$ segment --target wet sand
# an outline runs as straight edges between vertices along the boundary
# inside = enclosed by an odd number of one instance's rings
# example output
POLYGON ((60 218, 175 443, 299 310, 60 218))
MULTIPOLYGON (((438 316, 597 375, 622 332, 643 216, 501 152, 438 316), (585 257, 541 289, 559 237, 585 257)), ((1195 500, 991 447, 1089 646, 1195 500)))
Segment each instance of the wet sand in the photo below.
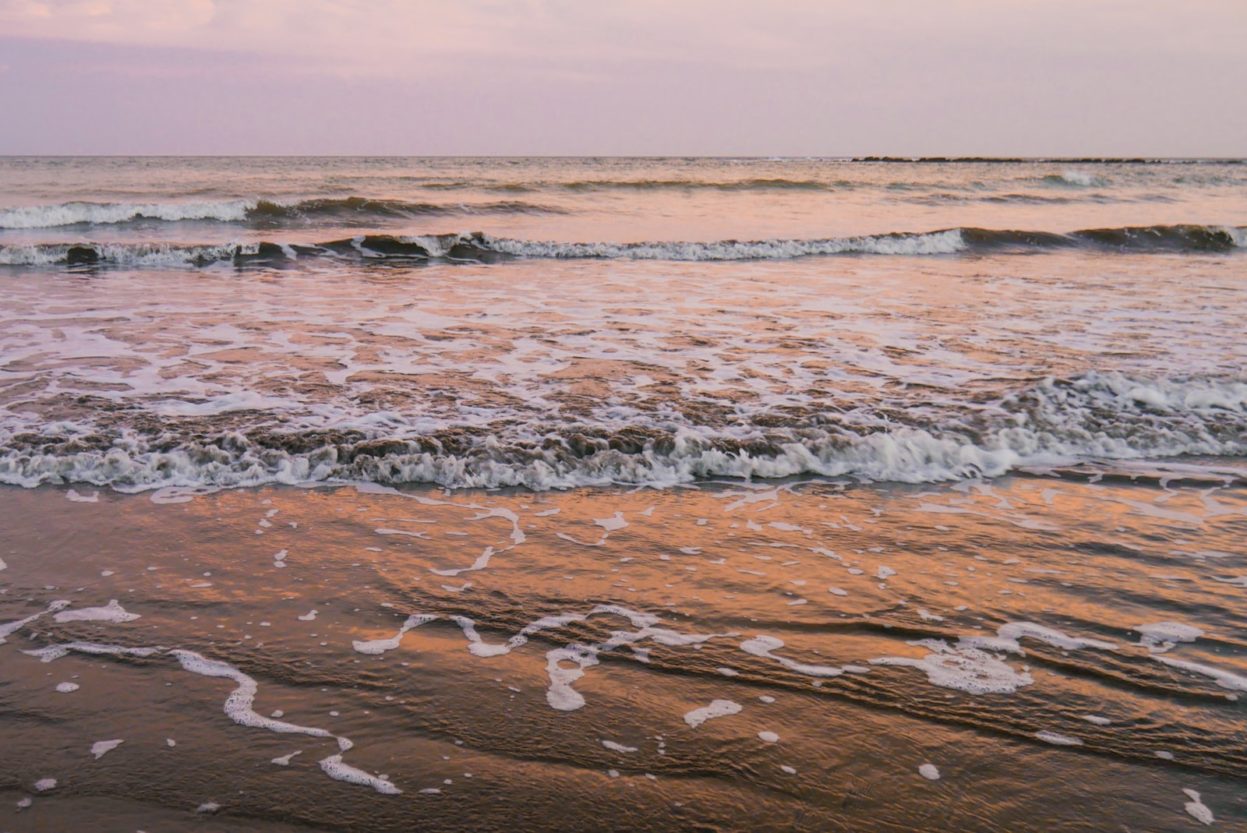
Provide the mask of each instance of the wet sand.
POLYGON ((1247 559, 1247 494, 1239 461, 1198 466, 1021 476, 952 486, 882 487, 815 482, 723 483, 665 490, 583 489, 567 492, 393 490, 373 485, 125 495, 87 487, 0 490, 0 739, 0 830, 490 831, 603 830, 1018 831, 1195 830, 1205 809, 1225 831, 1246 825, 1247 559))

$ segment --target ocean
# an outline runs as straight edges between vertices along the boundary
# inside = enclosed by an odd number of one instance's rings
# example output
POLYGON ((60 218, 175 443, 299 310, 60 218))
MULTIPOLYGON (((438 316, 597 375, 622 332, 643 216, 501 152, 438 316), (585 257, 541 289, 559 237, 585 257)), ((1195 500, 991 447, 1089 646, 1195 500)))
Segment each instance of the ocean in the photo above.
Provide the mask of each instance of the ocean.
POLYGON ((1247 829, 1247 547, 1247 164, 1244 160, 0 157, 0 779, 0 830, 702 830, 990 831, 1247 829))

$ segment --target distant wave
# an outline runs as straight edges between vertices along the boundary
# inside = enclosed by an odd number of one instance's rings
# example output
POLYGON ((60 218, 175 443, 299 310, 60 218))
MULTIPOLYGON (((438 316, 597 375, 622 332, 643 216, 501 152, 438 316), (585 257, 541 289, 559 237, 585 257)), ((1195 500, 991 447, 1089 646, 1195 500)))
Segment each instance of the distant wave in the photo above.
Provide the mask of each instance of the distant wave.
POLYGON ((1135 165, 1175 164, 1184 165, 1218 165, 1247 164, 1247 158, 1179 158, 1157 157, 995 157, 973 156, 925 156, 913 157, 891 156, 861 156, 841 160, 849 162, 884 163, 924 163, 928 164, 957 163, 1009 164, 1022 163, 1036 163, 1118 165, 1130 164, 1135 165))
POLYGON ((500 421, 492 425, 454 425, 428 433, 413 425, 404 431, 390 421, 383 430, 342 427, 297 428, 262 408, 247 411, 250 426, 205 415, 155 419, 142 410, 113 412, 124 422, 105 427, 61 423, 34 432, 0 424, 0 482, 24 486, 82 482, 132 491, 170 486, 219 488, 316 481, 434 483, 449 487, 523 486, 537 490, 624 483, 663 486, 722 476, 758 478, 812 475, 910 483, 998 476, 1027 465, 1063 465, 1092 460, 1134 460, 1183 455, 1240 456, 1247 453, 1247 380, 1231 378, 1150 378, 1092 373, 1069 379, 1045 379, 999 398, 991 408, 955 411, 937 420, 896 411, 878 431, 839 425, 823 411, 784 415, 760 414, 751 424, 719 426, 689 423, 658 415, 637 415, 632 423, 500 421))
POLYGON ((989 253, 1027 253, 1066 249, 1081 249, 1109 253, 1231 253, 1247 248, 1247 227, 1192 225, 1162 225, 1154 226, 1087 229, 1064 233, 1037 231, 955 228, 922 233, 903 233, 815 239, 769 239, 750 241, 664 241, 631 243, 538 241, 493 237, 483 233, 407 236, 372 234, 315 244, 269 242, 189 246, 158 243, 124 244, 40 244, 0 246, 0 266, 207 266, 218 263, 263 265, 318 258, 458 262, 496 262, 511 259, 572 259, 713 261, 777 260, 836 255, 920 256, 989 253))
POLYGON ((479 203, 445 204, 369 198, 354 196, 342 198, 318 198, 288 203, 265 200, 236 200, 211 202, 121 203, 72 202, 59 204, 0 209, 0 229, 31 229, 86 225, 111 225, 146 221, 169 222, 197 221, 242 224, 264 228, 324 221, 334 221, 349 225, 361 225, 389 219, 398 220, 424 216, 527 213, 563 213, 562 209, 513 200, 479 203))
POLYGON ((618 190, 649 191, 672 190, 706 190, 726 192, 742 191, 746 192, 776 190, 815 191, 839 191, 854 189, 859 184, 846 180, 792 179, 780 177, 763 178, 756 177, 736 180, 718 180, 674 178, 664 179, 612 179, 602 178, 578 180, 537 180, 525 182, 490 182, 459 180, 431 181, 421 183, 420 187, 433 190, 452 190, 467 189, 511 193, 522 193, 541 190, 584 192, 618 190))
POLYGON ((923 205, 936 205, 974 203, 1040 205, 1063 205, 1079 203, 1112 204, 1138 201, 1149 202, 1173 202, 1172 198, 1161 195, 1148 195, 1141 197, 1122 196, 1098 192, 1090 192, 1075 194, 1038 194, 1013 192, 1000 194, 965 194, 940 191, 924 195, 902 198, 906 202, 923 205))
POLYGON ((1074 170, 1066 170, 1059 173, 1051 173, 1041 176, 1038 180, 1044 184, 1065 187, 1083 188, 1103 187, 1109 184, 1107 179, 1084 171, 1074 170))
POLYGON ((694 179, 586 180, 551 183, 570 190, 626 189, 641 190, 680 189, 700 189, 724 191, 791 190, 806 190, 821 191, 850 188, 852 183, 842 182, 828 182, 810 179, 762 178, 748 178, 750 179, 719 181, 694 179))

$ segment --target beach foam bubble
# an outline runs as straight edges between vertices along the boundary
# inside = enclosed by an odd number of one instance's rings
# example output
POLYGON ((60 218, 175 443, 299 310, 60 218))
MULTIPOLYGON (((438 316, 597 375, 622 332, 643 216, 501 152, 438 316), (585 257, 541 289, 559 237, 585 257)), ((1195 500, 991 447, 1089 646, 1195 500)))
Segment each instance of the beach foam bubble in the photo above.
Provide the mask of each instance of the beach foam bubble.
POLYGON ((131 613, 125 610, 116 599, 111 599, 107 605, 100 607, 70 609, 55 613, 53 618, 57 623, 76 622, 82 621, 87 622, 123 623, 133 621, 141 618, 140 614, 131 613))
POLYGON ((684 721, 692 728, 697 728, 709 720, 729 716, 739 713, 743 708, 740 704, 730 700, 722 699, 715 699, 709 705, 693 709, 684 714, 684 721))
POLYGON ((962 645, 950 646, 943 640, 921 640, 910 644, 927 648, 929 652, 922 658, 893 656, 876 658, 869 661, 872 665, 910 667, 923 671, 931 684, 978 695, 1012 693, 1035 682, 1028 672, 1016 670, 993 654, 981 649, 962 645))

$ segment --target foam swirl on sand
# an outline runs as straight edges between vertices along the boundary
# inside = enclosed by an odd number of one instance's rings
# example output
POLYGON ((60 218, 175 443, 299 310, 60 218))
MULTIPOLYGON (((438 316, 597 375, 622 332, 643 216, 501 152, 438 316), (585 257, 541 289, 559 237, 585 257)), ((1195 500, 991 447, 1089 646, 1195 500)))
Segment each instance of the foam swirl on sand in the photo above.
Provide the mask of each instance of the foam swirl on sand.
MULTIPOLYGON (((173 648, 167 652, 186 671, 203 676, 229 679, 237 685, 224 702, 224 711, 236 724, 283 734, 299 734, 336 741, 339 752, 320 760, 320 768, 331 778, 348 783, 370 787, 380 794, 399 795, 403 791, 384 777, 373 775, 343 762, 343 754, 355 746, 352 741, 321 728, 301 725, 263 716, 254 710, 254 702, 258 692, 258 682, 227 662, 207 658, 193 651, 173 648)), ((159 648, 127 648, 122 646, 70 643, 49 646, 43 649, 28 652, 46 661, 54 661, 71 653, 84 653, 90 655, 124 655, 150 657, 163 652, 159 648)))

